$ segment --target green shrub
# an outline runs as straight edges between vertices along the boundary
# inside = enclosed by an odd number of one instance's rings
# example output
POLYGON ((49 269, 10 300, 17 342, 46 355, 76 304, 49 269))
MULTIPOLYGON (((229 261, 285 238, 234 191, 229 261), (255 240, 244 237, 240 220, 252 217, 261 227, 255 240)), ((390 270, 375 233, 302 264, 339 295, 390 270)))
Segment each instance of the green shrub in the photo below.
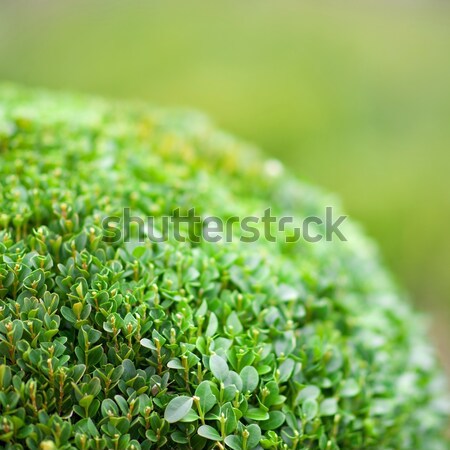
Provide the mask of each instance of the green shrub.
POLYGON ((432 350, 427 346, 420 320, 414 315, 379 264, 376 251, 352 223, 345 223, 346 242, 285 242, 287 232, 277 232, 276 243, 262 238, 253 243, 218 243, 170 238, 167 242, 140 241, 135 231, 127 241, 107 239, 102 219, 120 215, 126 206, 137 217, 159 217, 194 207, 199 215, 225 218, 260 213, 269 206, 278 217, 292 215, 299 219, 324 213, 325 206, 336 201, 282 173, 276 164, 264 162, 253 149, 216 130, 201 115, 29 90, 6 85, 0 89, 0 438, 4 449, 216 449, 426 450, 446 448, 441 435, 445 418, 441 400, 444 394, 432 350))

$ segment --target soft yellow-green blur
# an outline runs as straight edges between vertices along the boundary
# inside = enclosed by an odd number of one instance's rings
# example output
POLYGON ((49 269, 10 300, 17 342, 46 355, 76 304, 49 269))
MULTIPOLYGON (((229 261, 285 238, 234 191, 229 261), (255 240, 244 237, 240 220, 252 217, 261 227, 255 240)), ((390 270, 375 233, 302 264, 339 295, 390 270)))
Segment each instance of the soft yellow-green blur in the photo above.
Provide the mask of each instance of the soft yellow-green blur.
POLYGON ((379 241, 387 262, 421 308, 433 313, 433 330, 445 358, 450 337, 450 239, 448 232, 450 215, 450 7, 443 2, 394 1, 390 2, 325 2, 303 3, 295 1, 116 1, 17 1, 0 3, 0 78, 33 85, 90 92, 109 96, 144 99, 163 105, 189 106, 206 111, 219 125, 260 145, 268 155, 276 155, 303 178, 339 193, 351 215, 364 224, 368 232, 379 241))

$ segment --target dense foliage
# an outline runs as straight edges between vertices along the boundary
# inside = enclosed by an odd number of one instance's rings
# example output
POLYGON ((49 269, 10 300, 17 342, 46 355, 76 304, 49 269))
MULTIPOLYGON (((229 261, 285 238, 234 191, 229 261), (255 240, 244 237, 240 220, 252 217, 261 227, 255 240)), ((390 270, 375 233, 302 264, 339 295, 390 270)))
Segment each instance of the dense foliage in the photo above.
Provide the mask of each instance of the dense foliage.
POLYGON ((444 419, 439 400, 443 394, 432 351, 426 344, 421 325, 378 264, 376 251, 351 223, 345 224, 347 242, 285 243, 285 233, 279 232, 277 242, 234 243, 188 242, 139 242, 136 235, 129 242, 105 240, 102 218, 120 214, 126 206, 138 217, 168 215, 176 208, 224 218, 260 213, 270 206, 277 215, 323 215, 325 205, 335 201, 285 175, 276 164, 264 162, 252 149, 213 128, 201 115, 113 103, 95 99, 3 86, 0 92, 0 441, 5 449, 209 449, 428 450, 445 448, 440 437, 444 419))

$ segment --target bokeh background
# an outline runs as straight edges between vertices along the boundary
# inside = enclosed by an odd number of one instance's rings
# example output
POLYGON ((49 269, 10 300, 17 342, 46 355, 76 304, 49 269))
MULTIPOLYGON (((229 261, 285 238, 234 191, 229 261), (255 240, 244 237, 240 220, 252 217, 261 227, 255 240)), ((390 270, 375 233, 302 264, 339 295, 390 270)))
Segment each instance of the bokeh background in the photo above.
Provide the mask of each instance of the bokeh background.
POLYGON ((303 178, 340 194, 348 213, 364 225, 368 233, 379 242, 387 264, 421 310, 431 313, 431 332, 440 349, 442 359, 450 374, 450 236, 448 232, 450 217, 450 8, 449 2, 417 1, 304 2, 279 0, 147 1, 32 1, 0 1, 0 79, 53 88, 74 90, 122 98, 136 98, 167 106, 187 106, 206 111, 217 124, 259 145, 266 154, 277 157, 303 178))

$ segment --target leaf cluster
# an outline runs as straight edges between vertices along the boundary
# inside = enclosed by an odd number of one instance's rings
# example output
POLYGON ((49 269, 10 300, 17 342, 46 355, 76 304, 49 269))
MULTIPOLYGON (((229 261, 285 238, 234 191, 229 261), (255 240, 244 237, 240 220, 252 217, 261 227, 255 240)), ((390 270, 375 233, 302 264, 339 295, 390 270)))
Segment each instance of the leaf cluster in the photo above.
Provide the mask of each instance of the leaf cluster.
POLYGON ((442 449, 443 413, 438 403, 443 394, 433 353, 424 339, 420 321, 410 310, 382 268, 370 243, 350 223, 347 243, 286 243, 281 233, 276 243, 262 241, 247 245, 168 241, 157 243, 134 236, 130 242, 107 242, 101 220, 129 207, 136 216, 161 216, 179 208, 225 218, 271 207, 279 214, 295 214, 298 218, 320 213, 328 198, 294 179, 268 173, 264 161, 245 145, 212 128, 208 121, 196 114, 153 109, 140 105, 117 105, 100 100, 6 86, 0 88, 0 443, 7 450, 197 449, 272 450, 442 449))

